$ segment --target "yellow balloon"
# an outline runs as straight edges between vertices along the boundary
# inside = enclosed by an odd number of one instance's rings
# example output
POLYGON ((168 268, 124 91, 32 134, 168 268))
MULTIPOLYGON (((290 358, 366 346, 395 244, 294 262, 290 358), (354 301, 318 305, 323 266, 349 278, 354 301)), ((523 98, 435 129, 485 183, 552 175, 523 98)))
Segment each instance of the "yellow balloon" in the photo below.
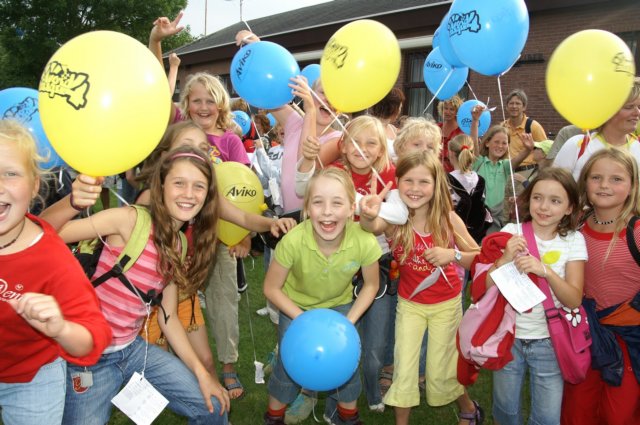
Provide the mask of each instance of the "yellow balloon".
POLYGON ((599 127, 620 110, 629 96, 635 74, 634 58, 625 42, 610 32, 599 30, 584 30, 570 36, 560 43, 551 56, 546 71, 546 82, 547 92, 554 107, 567 121, 583 129, 593 129, 599 127))
MULTIPOLYGON (((260 182, 256 174, 248 167, 237 162, 224 162, 215 165, 217 187, 220 194, 241 210, 252 213, 260 214, 265 208, 263 190, 260 182)), ((249 234, 248 230, 224 220, 218 219, 218 239, 227 245, 232 246, 237 244, 249 234)))
POLYGON ((363 110, 375 104, 387 95, 397 80, 400 68, 400 49, 397 39, 391 30, 381 23, 371 20, 359 20, 347 24, 338 30, 330 39, 324 49, 321 61, 321 68, 320 77, 325 94, 332 106, 341 112, 354 112, 363 110))
POLYGON ((73 168, 85 174, 96 176, 105 176, 117 174, 133 167, 147 157, 160 140, 168 123, 170 111, 170 99, 168 83, 163 68, 151 52, 141 43, 127 35, 110 31, 95 31, 75 37, 59 48, 46 65, 39 84, 39 100, 40 116, 46 135, 61 158, 73 168))

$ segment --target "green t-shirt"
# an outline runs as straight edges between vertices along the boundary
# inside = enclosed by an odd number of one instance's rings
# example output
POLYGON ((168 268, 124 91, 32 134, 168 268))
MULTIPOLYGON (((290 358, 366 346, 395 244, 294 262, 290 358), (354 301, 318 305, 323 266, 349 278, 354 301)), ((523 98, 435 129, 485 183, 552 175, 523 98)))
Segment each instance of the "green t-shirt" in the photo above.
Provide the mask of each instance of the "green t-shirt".
POLYGON ((382 253, 378 243, 374 235, 361 229, 360 225, 351 221, 346 224, 344 237, 338 250, 327 258, 320 250, 313 236, 313 229, 310 221, 306 220, 289 232, 278 244, 275 251, 275 258, 278 263, 289 270, 288 275, 284 284, 283 291, 294 303, 304 310, 319 308, 330 308, 350 303, 352 299, 352 278, 361 267, 370 265, 379 260, 382 253))
POLYGON ((503 203, 505 196, 505 189, 510 173, 510 168, 508 159, 498 160, 495 164, 486 156, 479 156, 473 164, 473 170, 485 179, 485 203, 489 208, 493 208, 503 203))

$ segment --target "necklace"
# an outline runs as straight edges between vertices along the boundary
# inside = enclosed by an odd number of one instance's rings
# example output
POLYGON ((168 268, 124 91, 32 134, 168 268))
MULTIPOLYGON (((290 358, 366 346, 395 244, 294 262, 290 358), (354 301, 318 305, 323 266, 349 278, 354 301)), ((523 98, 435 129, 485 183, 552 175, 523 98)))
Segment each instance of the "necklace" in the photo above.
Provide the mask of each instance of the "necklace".
POLYGON ((599 225, 609 225, 614 223, 618 218, 615 218, 610 220, 604 221, 600 221, 597 219, 595 214, 593 214, 592 217, 594 222, 599 225))
POLYGON ((12 245, 17 241, 21 234, 25 226, 26 220, 27 219, 24 219, 22 225, 22 226, 19 232, 14 239, 7 243, 8 244, 2 245, 0 246, 0 250, 4 249, 12 245))

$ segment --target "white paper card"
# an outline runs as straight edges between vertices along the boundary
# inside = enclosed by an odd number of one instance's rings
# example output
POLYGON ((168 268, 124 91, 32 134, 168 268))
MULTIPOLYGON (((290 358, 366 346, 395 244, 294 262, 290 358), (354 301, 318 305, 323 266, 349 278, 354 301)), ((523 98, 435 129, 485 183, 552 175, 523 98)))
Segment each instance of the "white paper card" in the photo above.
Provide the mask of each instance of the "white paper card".
POLYGON ((143 377, 139 373, 135 372, 130 380, 124 388, 111 400, 113 404, 134 422, 138 425, 150 425, 170 402, 161 394, 143 377))
POLYGON ((490 273, 491 277, 501 293, 516 311, 522 313, 530 309, 545 300, 545 295, 527 275, 519 272, 513 262, 509 262, 490 273))
POLYGON ((264 364, 258 361, 254 361, 255 371, 255 383, 258 384, 265 384, 264 375, 264 364))

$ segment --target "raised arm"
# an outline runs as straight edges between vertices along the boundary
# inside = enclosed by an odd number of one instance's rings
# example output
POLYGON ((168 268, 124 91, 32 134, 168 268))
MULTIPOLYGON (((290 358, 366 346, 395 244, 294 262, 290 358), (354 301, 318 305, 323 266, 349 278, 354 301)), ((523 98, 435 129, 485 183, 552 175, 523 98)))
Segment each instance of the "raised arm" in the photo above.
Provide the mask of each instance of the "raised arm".
POLYGON ((170 66, 168 75, 168 79, 170 91, 170 95, 173 96, 176 87, 177 75, 179 66, 181 61, 179 57, 174 53, 169 54, 169 60, 170 66))
POLYGON ((533 136, 528 133, 522 133, 521 138, 522 142, 525 149, 524 149, 517 155, 511 160, 513 169, 517 168, 524 159, 527 158, 530 153, 533 149, 533 136))
POLYGON ((182 10, 172 22, 166 17, 160 17, 155 20, 149 37, 149 48, 158 60, 164 69, 164 65, 162 55, 162 46, 161 44, 164 39, 168 37, 179 33, 185 27, 179 25, 183 15, 182 10))

